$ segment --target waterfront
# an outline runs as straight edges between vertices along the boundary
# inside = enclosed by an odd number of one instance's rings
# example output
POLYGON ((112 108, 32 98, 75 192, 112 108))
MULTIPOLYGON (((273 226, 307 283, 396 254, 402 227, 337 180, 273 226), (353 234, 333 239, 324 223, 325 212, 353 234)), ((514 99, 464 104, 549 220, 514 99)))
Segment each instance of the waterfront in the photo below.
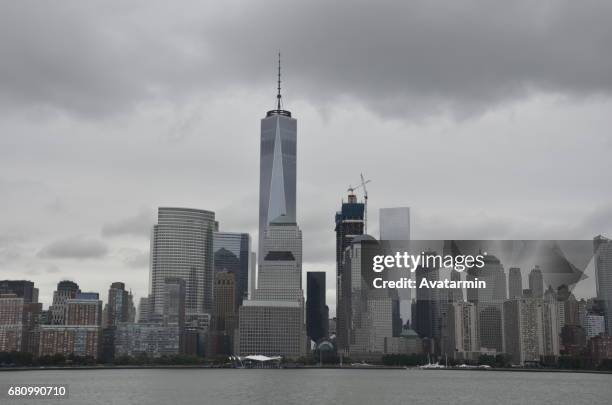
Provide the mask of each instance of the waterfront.
MULTIPOLYGON (((523 404, 586 405, 609 404, 612 397, 612 377, 608 374, 525 372, 489 372, 471 371, 453 372, 446 370, 352 370, 317 369, 284 370, 184 369, 107 370, 54 370, 11 372, 0 373, 0 386, 27 384, 68 384, 69 398, 56 401, 65 404, 146 404, 155 405, 178 404, 317 404, 326 403, 359 405, 364 404, 467 404, 474 405, 495 403, 500 404, 523 404)), ((11 399, 7 404, 41 404, 41 399, 11 399)))

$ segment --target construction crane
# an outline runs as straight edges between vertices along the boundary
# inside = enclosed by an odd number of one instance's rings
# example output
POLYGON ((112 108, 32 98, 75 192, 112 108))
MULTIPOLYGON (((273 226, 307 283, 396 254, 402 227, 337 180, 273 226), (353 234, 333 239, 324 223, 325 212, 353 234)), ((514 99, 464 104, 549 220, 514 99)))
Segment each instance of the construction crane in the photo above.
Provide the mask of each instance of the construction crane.
POLYGON ((361 183, 358 185, 354 187, 350 185, 349 184, 348 191, 350 194, 354 194, 354 191, 360 188, 363 188, 364 196, 364 234, 367 234, 367 212, 368 194, 367 190, 366 185, 367 184, 371 182, 371 180, 365 180, 365 179, 362 173, 361 172, 360 177, 361 183))

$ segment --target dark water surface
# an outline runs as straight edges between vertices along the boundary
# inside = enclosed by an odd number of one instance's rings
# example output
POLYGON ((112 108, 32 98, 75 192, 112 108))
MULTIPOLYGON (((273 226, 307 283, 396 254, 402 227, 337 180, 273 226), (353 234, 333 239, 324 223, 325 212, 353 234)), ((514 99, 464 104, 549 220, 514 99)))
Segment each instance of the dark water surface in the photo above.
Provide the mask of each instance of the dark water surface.
POLYGON ((67 384, 69 388, 69 399, 7 399, 4 395, 0 400, 1 404, 41 404, 50 403, 99 405, 104 404, 146 404, 150 405, 217 404, 345 404, 349 405, 376 404, 474 404, 524 404, 585 405, 612 404, 612 374, 521 372, 499 372, 431 370, 333 370, 317 369, 285 370, 183 369, 108 370, 59 370, 12 372, 0 372, 0 385, 5 387, 9 384, 67 384))

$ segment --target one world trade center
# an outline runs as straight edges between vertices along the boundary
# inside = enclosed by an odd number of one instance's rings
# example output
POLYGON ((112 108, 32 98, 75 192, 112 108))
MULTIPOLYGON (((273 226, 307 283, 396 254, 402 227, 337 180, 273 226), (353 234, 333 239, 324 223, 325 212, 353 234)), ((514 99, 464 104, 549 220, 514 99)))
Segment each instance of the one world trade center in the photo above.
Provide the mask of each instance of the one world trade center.
POLYGON ((281 101, 280 58, 279 53, 278 76, 278 88, 276 109, 268 111, 265 118, 261 119, 260 162, 259 218, 259 227, 258 262, 261 263, 262 245, 263 237, 270 222, 282 216, 285 222, 296 222, 296 148, 297 134, 296 127, 297 121, 291 116, 291 112, 283 109, 281 101))

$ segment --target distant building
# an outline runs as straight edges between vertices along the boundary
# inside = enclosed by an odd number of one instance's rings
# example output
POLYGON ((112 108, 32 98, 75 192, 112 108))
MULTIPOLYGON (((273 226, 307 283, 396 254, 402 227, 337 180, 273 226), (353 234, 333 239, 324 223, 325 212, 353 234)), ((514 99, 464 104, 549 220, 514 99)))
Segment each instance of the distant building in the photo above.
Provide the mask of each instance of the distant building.
POLYGON ((0 352, 21 351, 23 346, 23 338, 24 332, 23 324, 24 302, 24 297, 19 297, 13 293, 0 294, 0 352))
POLYGON ((235 274, 228 271, 222 271, 215 274, 214 298, 215 308, 214 314, 215 320, 215 329, 227 333, 233 333, 236 324, 237 312, 237 308, 235 299, 236 283, 236 278, 235 274))
POLYGON ((612 336, 612 240, 599 235, 593 241, 595 256, 596 286, 598 299, 603 305, 606 328, 606 333, 612 336))
POLYGON ((240 308, 240 323, 238 345, 238 351, 241 355, 256 354, 271 356, 281 356, 296 359, 306 354, 306 338, 304 328, 303 306, 297 301, 288 302, 283 301, 249 300, 240 308))
POLYGON ((612 336, 606 335, 599 335, 594 337, 589 340, 587 349, 588 353, 594 364, 594 365, 598 365, 602 360, 607 359, 612 359, 612 336))
POLYGON ((215 273, 224 272, 228 272, 234 274, 235 280, 235 291, 234 304, 237 309, 242 303, 242 301, 248 296, 249 274, 251 267, 251 239, 249 233, 215 232, 213 245, 214 247, 214 265, 215 273))
POLYGON ((146 297, 141 297, 139 302, 138 311, 138 323, 149 323, 149 322, 151 315, 151 304, 150 299, 147 295, 146 297))
POLYGON ((509 269, 508 279, 509 299, 521 298, 523 290, 522 283, 522 277, 520 268, 513 267, 509 269))
POLYGON ((328 336, 328 308, 326 304, 326 272, 307 272, 307 289, 306 312, 306 317, 307 333, 311 340, 316 342, 328 336))
POLYGON ((596 314, 592 313, 587 313, 584 318, 583 329, 585 330, 586 336, 588 339, 605 333, 605 320, 603 315, 596 314))
POLYGON ((572 356, 576 357, 581 355, 587 343, 586 335, 584 329, 579 325, 565 325, 561 330, 561 354, 572 356))
POLYGON ((52 304, 49 310, 51 315, 51 324, 58 325, 65 325, 66 301, 76 297, 76 294, 80 292, 79 286, 74 282, 67 280, 65 280, 58 283, 56 291, 54 291, 52 304))
POLYGON ((468 302, 453 302, 446 304, 447 309, 442 320, 442 352, 451 358, 460 359, 471 359, 479 354, 480 348, 478 337, 478 318, 476 304, 468 302))
POLYGON ((34 287, 34 282, 27 280, 0 280, 0 294, 5 294, 14 293, 18 297, 24 299, 24 303, 38 303, 38 289, 34 287))
POLYGON ((75 298, 67 299, 65 303, 66 312, 64 325, 79 326, 102 326, 102 301, 98 299, 98 293, 77 293, 75 298))
POLYGON ((135 312, 134 308, 133 299, 131 293, 125 289, 125 284, 121 282, 116 282, 111 284, 108 294, 108 301, 106 305, 106 327, 114 327, 119 323, 134 322, 134 316, 135 312))
POLYGON ((128 323, 118 325, 115 331, 114 346, 115 357, 128 356, 146 355, 150 357, 160 357, 164 355, 176 355, 180 353, 180 330, 178 325, 146 324, 136 324, 128 323))
POLYGON ((236 343, 237 351, 240 355, 259 354, 294 358, 304 355, 306 350, 306 335, 304 319, 304 302, 302 286, 302 234, 297 224, 285 216, 281 216, 270 223, 266 229, 261 251, 263 256, 260 260, 257 288, 254 293, 254 299, 245 300, 239 310, 239 338, 236 343))
MULTIPOLYGON (((440 318, 441 312, 440 303, 440 289, 416 288, 416 302, 415 313, 416 317, 412 319, 415 330, 421 338, 439 339, 441 331, 440 324, 440 318)), ((420 266, 415 270, 416 282, 417 287, 425 280, 429 282, 438 280, 440 279, 439 268, 435 267, 426 267, 420 266)), ((425 255, 434 254, 436 252, 426 252, 425 255)))
POLYGON ((369 264, 373 255, 380 253, 380 245, 376 239, 368 235, 354 237, 344 253, 342 274, 339 280, 342 299, 337 310, 338 321, 337 326, 337 337, 338 351, 343 354, 355 359, 378 361, 385 352, 385 342, 387 338, 393 337, 393 316, 394 296, 387 289, 373 289, 372 284, 373 273, 369 264))
POLYGON ((60 325, 42 325, 40 329, 40 333, 39 356, 62 354, 66 356, 71 355, 86 357, 99 358, 101 353, 101 337, 102 329, 98 326, 60 325))
POLYGON ((380 208, 379 214, 380 240, 403 241, 410 240, 410 207, 395 207, 393 208, 380 208))
POLYGON ((544 286, 543 275, 541 269, 536 265, 534 269, 533 268, 529 274, 529 289, 531 292, 533 298, 542 298, 544 293, 544 286))
POLYGON ((164 284, 163 293, 162 297, 163 301, 162 314, 162 324, 167 325, 177 326, 182 330, 185 324, 186 302, 186 283, 182 278, 176 277, 166 277, 164 284))
POLYGON ((153 226, 151 246, 150 304, 152 309, 152 313, 161 314, 164 308, 165 280, 170 277, 177 277, 183 279, 186 284, 186 315, 188 319, 195 318, 204 313, 212 314, 213 296, 213 234, 215 227, 215 212, 186 208, 159 207, 158 212, 158 223, 153 226))
POLYGON ((404 329, 399 337, 385 337, 385 343, 384 354, 419 354, 423 353, 423 342, 416 332, 411 329, 404 329))
POLYGON ((346 332, 349 328, 348 321, 348 308, 350 308, 350 296, 343 295, 343 292, 348 293, 348 282, 350 275, 344 275, 344 258, 345 252, 353 240, 364 233, 364 220, 365 204, 357 201, 357 196, 353 193, 349 193, 347 202, 342 202, 340 211, 336 212, 335 219, 336 249, 336 297, 338 340, 338 346, 345 349, 349 345, 346 332))
POLYGON ((543 356, 543 338, 544 334, 543 330, 542 301, 537 299, 526 298, 505 301, 503 305, 503 316, 505 335, 506 339, 505 346, 505 352, 510 355, 514 364, 523 364, 527 361, 539 361, 542 354, 543 356))

